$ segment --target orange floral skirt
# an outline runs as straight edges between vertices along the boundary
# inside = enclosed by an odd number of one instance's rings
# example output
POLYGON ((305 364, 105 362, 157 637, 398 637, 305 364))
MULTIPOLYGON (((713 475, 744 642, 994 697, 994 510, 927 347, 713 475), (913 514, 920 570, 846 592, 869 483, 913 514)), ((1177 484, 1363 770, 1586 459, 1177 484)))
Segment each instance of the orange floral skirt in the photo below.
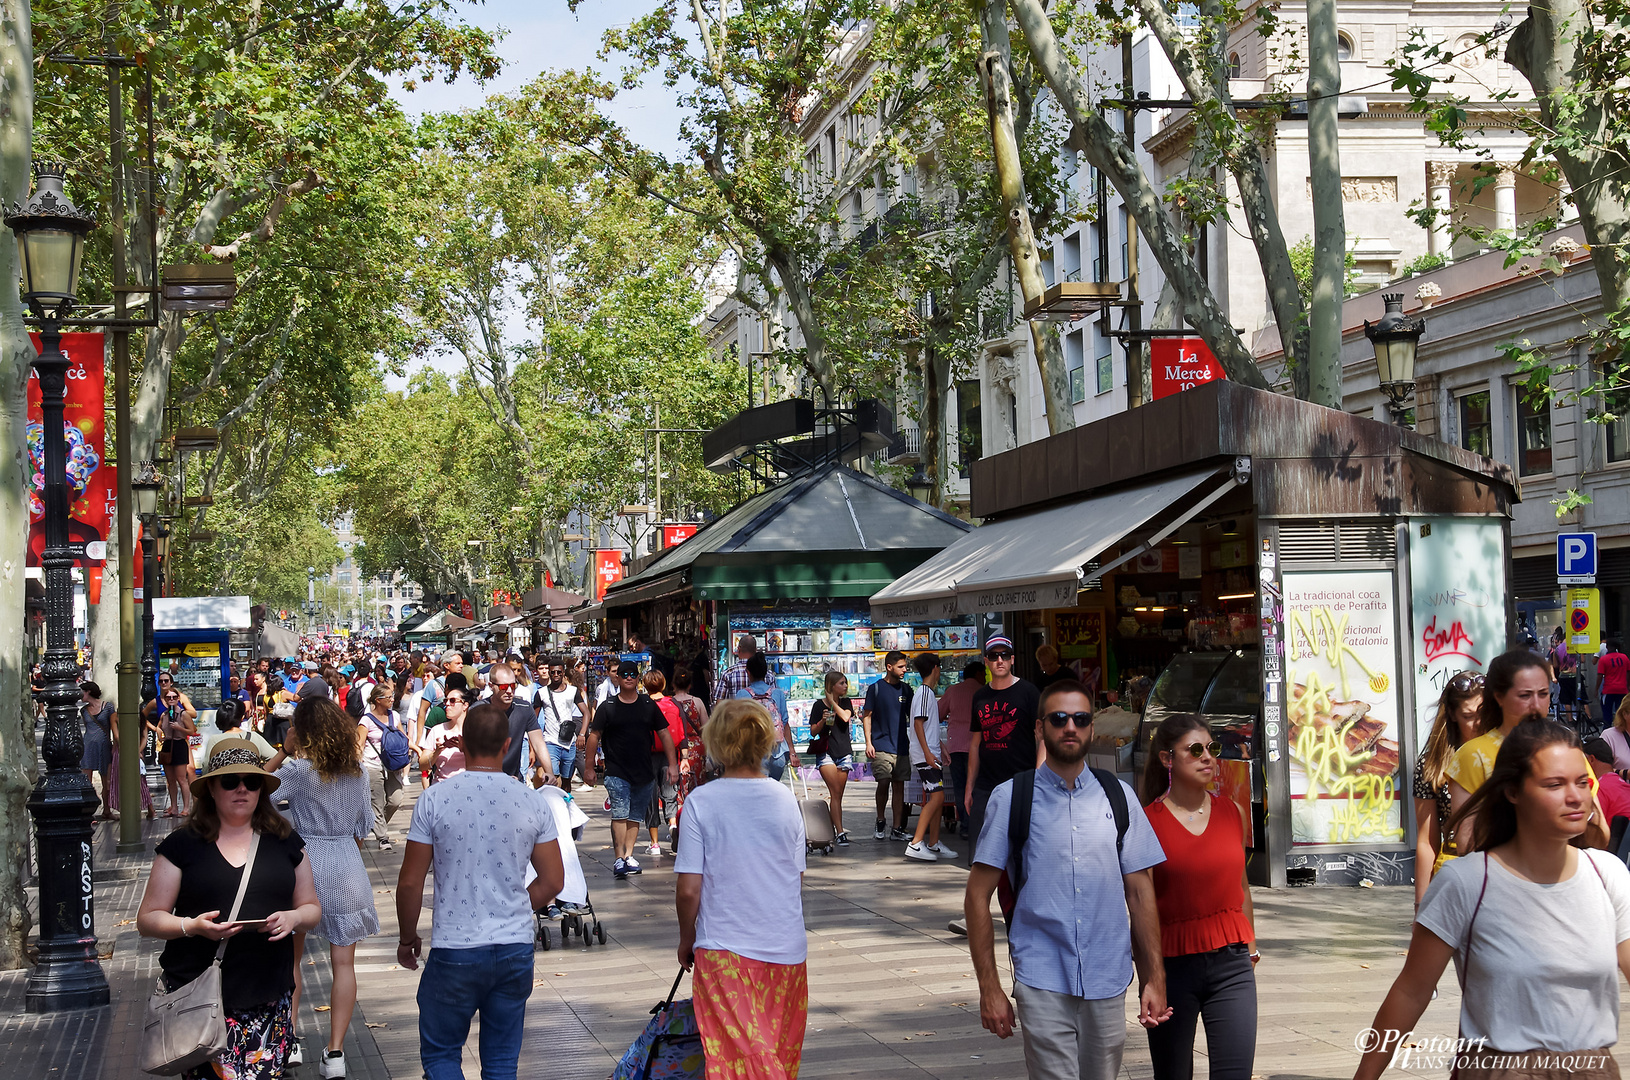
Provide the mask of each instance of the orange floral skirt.
POLYGON ((750 959, 728 951, 698 949, 695 953, 693 980, 693 1005, 705 1052, 707 1080, 796 1080, 799 1074, 808 1007, 807 965, 781 965, 750 959))

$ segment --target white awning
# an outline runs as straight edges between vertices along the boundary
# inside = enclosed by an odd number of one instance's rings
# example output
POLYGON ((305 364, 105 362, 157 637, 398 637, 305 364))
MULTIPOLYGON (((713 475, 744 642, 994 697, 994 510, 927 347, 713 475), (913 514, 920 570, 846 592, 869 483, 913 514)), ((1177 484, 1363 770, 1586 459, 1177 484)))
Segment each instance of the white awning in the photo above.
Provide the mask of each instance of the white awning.
POLYGON ((1081 567, 1168 508, 1190 496, 1209 480, 1217 488, 1192 512, 1196 512, 1235 485, 1235 478, 1225 480, 1212 468, 1128 490, 1118 491, 978 527, 870 598, 873 625, 927 621, 992 610, 1026 610, 1075 606, 1082 581, 1081 567))

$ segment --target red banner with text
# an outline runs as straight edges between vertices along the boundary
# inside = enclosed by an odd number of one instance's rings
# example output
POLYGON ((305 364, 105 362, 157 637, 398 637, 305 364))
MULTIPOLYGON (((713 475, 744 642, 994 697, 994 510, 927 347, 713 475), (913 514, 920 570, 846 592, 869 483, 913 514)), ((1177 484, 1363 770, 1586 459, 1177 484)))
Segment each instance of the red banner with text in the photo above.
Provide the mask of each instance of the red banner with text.
POLYGON ((1197 337, 1151 339, 1151 374, 1152 396, 1156 400, 1211 381, 1227 378, 1222 367, 1203 340, 1197 337))
MULTIPOLYGON (((69 539, 76 543, 108 540, 116 509, 117 483, 113 466, 103 464, 106 457, 104 338, 103 333, 64 333, 61 348, 70 360, 64 414, 64 427, 69 505, 69 539)), ((28 385, 26 435, 31 464, 29 491, 30 525, 27 565, 38 566, 44 546, 44 436, 41 392, 37 374, 31 373, 28 385)), ((102 559, 76 561, 76 565, 101 566, 102 559)), ((40 347, 39 335, 31 335, 36 349, 40 347)))
POLYGON ((603 599, 608 586, 623 578, 622 552, 614 549, 597 549, 596 554, 596 569, 595 600, 603 599))

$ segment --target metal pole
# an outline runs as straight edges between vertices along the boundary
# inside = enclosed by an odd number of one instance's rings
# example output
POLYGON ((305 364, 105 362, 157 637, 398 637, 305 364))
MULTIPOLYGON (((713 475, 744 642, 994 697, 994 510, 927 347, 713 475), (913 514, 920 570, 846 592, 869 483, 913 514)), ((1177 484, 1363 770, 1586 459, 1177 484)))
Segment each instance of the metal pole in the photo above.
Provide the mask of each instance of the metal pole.
MULTIPOLYGON (((1126 329, 1134 333, 1141 330, 1141 301, 1139 293, 1139 271, 1138 230, 1128 207, 1126 217, 1126 329)), ((1131 36, 1122 39, 1122 63, 1123 91, 1126 107, 1123 111, 1123 129, 1127 145, 1134 153, 1137 146, 1137 107, 1131 36)), ((1128 338, 1127 357, 1127 392, 1129 409, 1144 404, 1144 373, 1147 367, 1147 344, 1139 336, 1128 338)))
MULTIPOLYGON (((130 446, 130 405, 129 330, 118 326, 112 331, 115 378, 115 455, 117 462, 117 536, 120 644, 117 685, 120 805, 118 854, 143 851, 140 790, 137 785, 146 783, 141 760, 142 737, 139 711, 140 677, 134 592, 133 465, 130 446)), ((110 161, 112 176, 112 257, 114 318, 124 320, 128 314, 125 289, 128 285, 124 223, 124 126, 121 69, 114 64, 107 67, 109 93, 110 161)))
POLYGON ((154 600, 157 590, 157 567, 155 530, 157 518, 156 514, 143 515, 141 545, 143 555, 141 688, 140 693, 144 713, 148 704, 157 698, 156 676, 158 671, 154 630, 154 600))
POLYGON ((39 887, 38 961, 26 983, 25 1010, 34 1013, 101 1006, 111 1002, 108 982, 99 960, 94 929, 91 863, 92 817, 99 800, 78 766, 84 750, 79 713, 78 666, 74 650, 72 568, 76 554, 69 541, 64 412, 69 358, 62 353, 60 323, 53 318, 41 321, 41 351, 36 363, 42 403, 45 547, 41 558, 45 576, 46 644, 43 666, 46 723, 43 747, 45 768, 26 803, 35 823, 39 887))
POLYGON ((660 411, 660 402, 656 402, 654 406, 655 454, 655 518, 659 523, 662 519, 662 482, 661 439, 662 435, 660 411))

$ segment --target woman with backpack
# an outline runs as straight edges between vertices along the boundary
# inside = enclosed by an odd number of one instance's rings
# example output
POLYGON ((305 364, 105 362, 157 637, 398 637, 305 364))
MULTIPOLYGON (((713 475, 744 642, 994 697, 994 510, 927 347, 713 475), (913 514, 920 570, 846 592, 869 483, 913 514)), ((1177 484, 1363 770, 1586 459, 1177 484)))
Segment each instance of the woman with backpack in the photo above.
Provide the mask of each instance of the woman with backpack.
POLYGON ((744 662, 750 685, 734 694, 735 699, 756 701, 769 714, 777 734, 777 738, 766 764, 766 772, 770 779, 780 782, 788 765, 799 767, 800 761, 787 726, 788 709, 785 694, 769 679, 767 659, 762 652, 756 652, 744 662))
POLYGON ((357 727, 364 769, 368 779, 374 820, 373 834, 381 851, 395 850, 388 828, 389 819, 404 802, 405 770, 412 761, 413 755, 406 728, 399 715, 389 707, 394 695, 394 685, 388 680, 374 685, 369 694, 368 708, 357 727))
MULTIPOLYGON (((694 682, 692 670, 680 665, 675 671, 673 700, 681 716, 684 740, 676 749, 679 761, 679 774, 676 796, 677 808, 682 811, 686 796, 706 779, 707 761, 701 735, 710 713, 702 700, 691 692, 694 682)), ((677 850, 678 832, 673 832, 672 843, 677 850)))
POLYGON ((1153 735, 1141 794, 1146 803, 1146 816, 1167 858, 1152 869, 1171 1018, 1147 1031, 1155 1080, 1193 1080, 1196 1023, 1204 1020, 1212 1080, 1251 1080, 1257 1029, 1254 914, 1245 871, 1245 825, 1234 801, 1208 792, 1218 779, 1220 747, 1203 721, 1191 714, 1173 714, 1162 721, 1153 735))
POLYGON ((1609 1049, 1619 1037, 1619 973, 1630 977, 1630 870, 1608 853, 1576 848, 1596 812, 1595 781, 1573 729, 1543 719, 1519 724, 1501 742, 1490 774, 1450 820, 1451 829, 1472 832, 1474 853, 1448 862, 1435 875, 1417 914, 1406 962, 1375 1017, 1355 1080, 1379 1080, 1404 1034, 1412 1030, 1428 1004, 1447 964, 1454 959, 1462 989, 1456 1074, 1459 1080, 1492 1080, 1496 1075, 1616 1080, 1620 1074, 1609 1049))

